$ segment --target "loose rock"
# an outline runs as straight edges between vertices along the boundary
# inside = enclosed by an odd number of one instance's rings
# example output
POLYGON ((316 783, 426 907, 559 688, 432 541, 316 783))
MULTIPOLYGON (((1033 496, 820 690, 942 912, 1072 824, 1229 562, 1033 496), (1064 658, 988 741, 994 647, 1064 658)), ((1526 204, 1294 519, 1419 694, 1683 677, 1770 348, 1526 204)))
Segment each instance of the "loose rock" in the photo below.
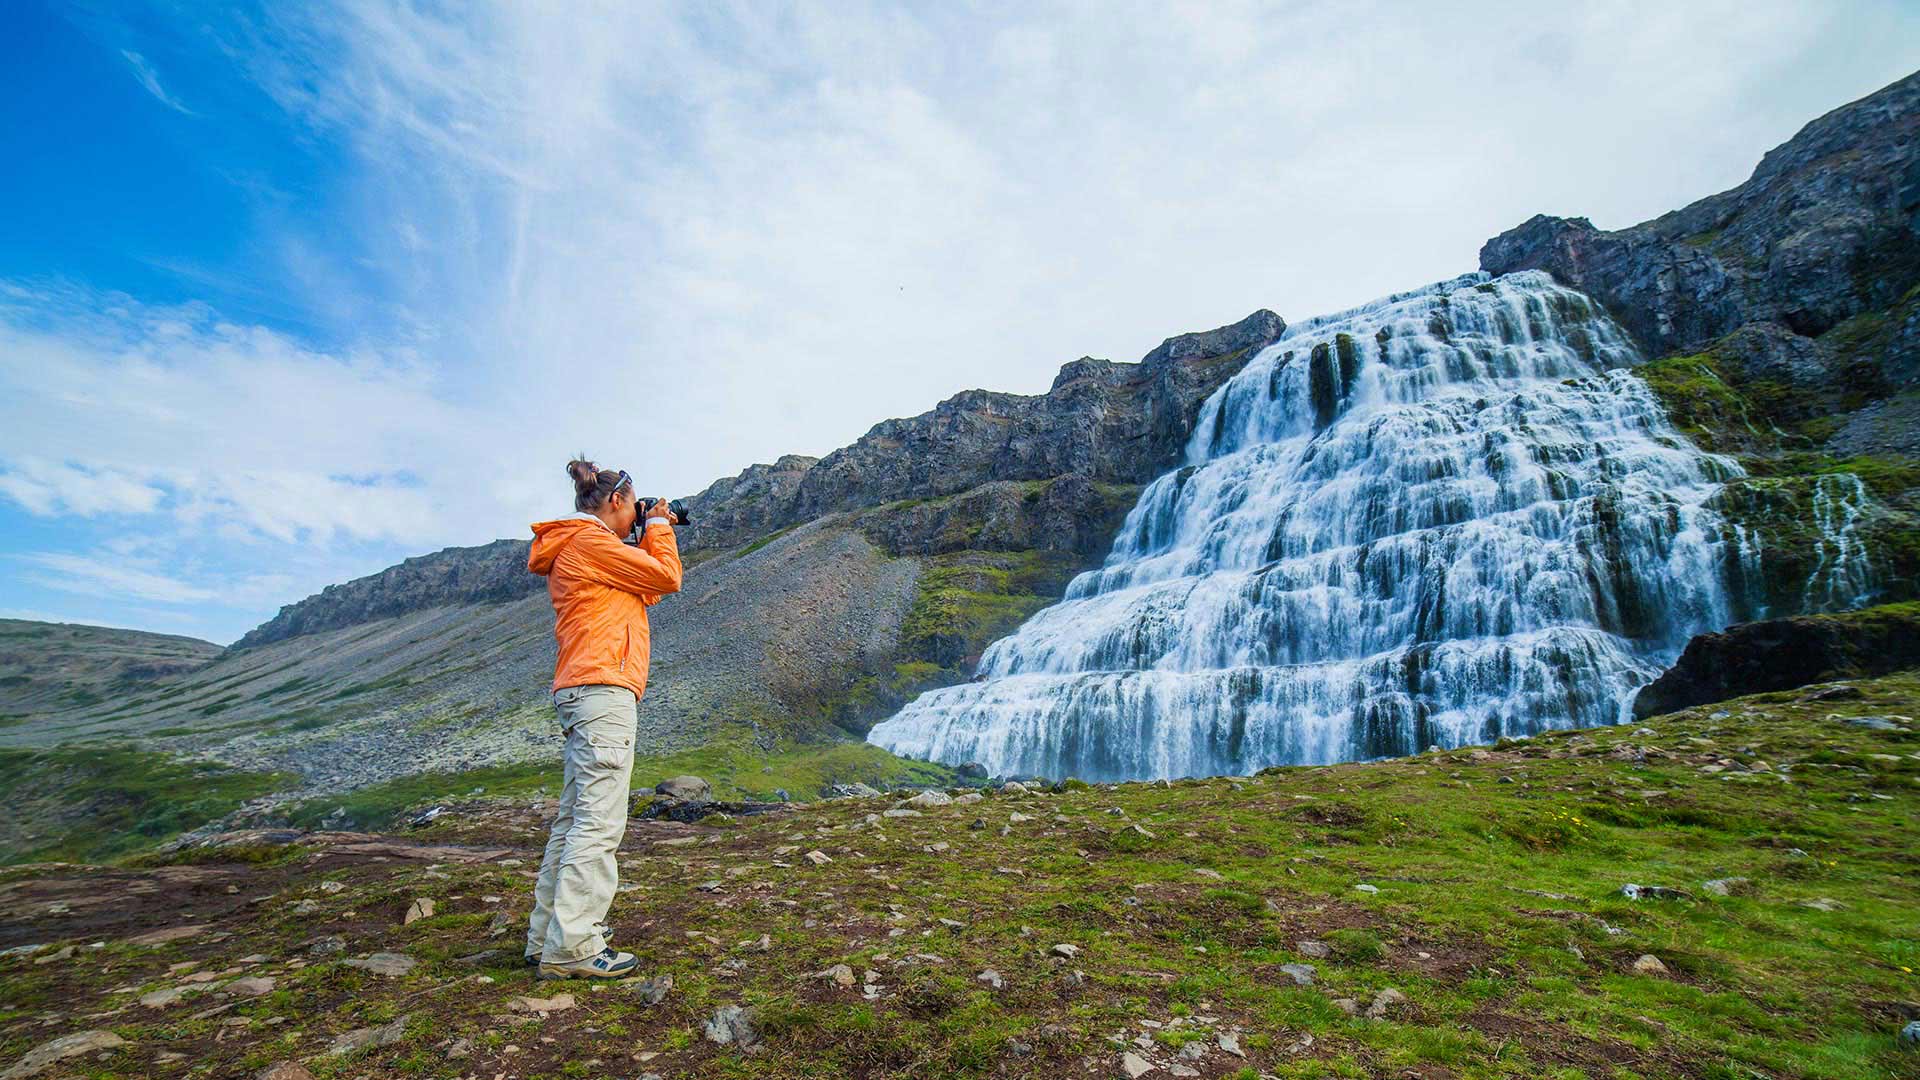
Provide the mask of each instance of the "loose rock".
POLYGON ((89 1030, 56 1038, 33 1049, 4 1074, 0 1074, 0 1080, 18 1080, 40 1074, 61 1061, 97 1051, 116 1048, 126 1045, 126 1041, 119 1036, 104 1030, 89 1030))
POLYGON ((336 1037, 326 1053, 337 1056, 360 1052, 368 1049, 393 1045, 404 1039, 406 1026, 411 1018, 411 1014, 401 1016, 387 1025, 353 1030, 336 1037))
POLYGON ((377 952, 365 958, 345 961, 346 966, 357 968, 388 977, 406 975, 418 964, 415 959, 404 954, 385 952, 377 952))
POLYGON ((708 1040, 720 1045, 735 1045, 745 1048, 759 1043, 760 1036, 755 1025, 756 1017, 754 1010, 734 1005, 726 1005, 717 1009, 712 1017, 704 1023, 704 1033, 708 1040))

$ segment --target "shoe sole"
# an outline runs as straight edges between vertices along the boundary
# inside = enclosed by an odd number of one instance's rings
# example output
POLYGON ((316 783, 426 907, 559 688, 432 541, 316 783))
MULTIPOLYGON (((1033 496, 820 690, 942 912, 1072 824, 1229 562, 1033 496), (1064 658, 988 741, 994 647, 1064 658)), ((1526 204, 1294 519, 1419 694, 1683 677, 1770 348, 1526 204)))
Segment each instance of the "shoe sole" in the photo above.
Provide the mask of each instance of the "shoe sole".
POLYGON ((637 970, 637 964, 615 970, 603 971, 592 969, 579 969, 568 967, 559 967, 542 963, 538 971, 538 979, 545 981, 552 981, 576 978, 597 979, 618 979, 630 976, 637 970))

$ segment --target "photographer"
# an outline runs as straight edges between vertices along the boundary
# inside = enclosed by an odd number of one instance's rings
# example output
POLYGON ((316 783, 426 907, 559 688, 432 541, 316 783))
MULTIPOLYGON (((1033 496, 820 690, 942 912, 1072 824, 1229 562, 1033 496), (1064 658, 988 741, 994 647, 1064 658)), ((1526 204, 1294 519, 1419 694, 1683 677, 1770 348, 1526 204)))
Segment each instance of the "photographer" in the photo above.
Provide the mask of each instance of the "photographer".
POLYGON ((575 486, 575 515, 534 524, 528 570, 547 577, 559 650, 552 695, 565 741, 563 789, 536 885, 526 947, 527 963, 538 963, 540 978, 617 978, 631 973, 638 964, 634 955, 612 949, 604 922, 617 886, 616 852, 625 833, 639 699, 647 682, 650 636, 647 608, 681 587, 682 568, 673 527, 684 519, 663 500, 637 500, 628 473, 603 470, 579 459, 566 466, 575 486), (637 544, 624 543, 646 512, 637 544))

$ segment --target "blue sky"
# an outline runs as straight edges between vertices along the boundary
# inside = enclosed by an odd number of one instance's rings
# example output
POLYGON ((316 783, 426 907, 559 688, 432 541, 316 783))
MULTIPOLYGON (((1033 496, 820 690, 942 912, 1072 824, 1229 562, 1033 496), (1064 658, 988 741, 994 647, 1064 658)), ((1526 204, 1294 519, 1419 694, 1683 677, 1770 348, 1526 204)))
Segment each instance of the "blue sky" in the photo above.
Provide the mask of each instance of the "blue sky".
POLYGON ((1903 3, 1601 3, 1545 19, 1538 4, 500 4, 400 6, 363 0, 305 6, 25 3, 0 10, 0 154, 0 615, 107 623, 231 640, 287 602, 417 553, 523 533, 527 521, 569 509, 562 465, 578 449, 674 495, 785 452, 821 453, 966 387, 1043 391, 1059 364, 1084 353, 1133 360, 1168 334, 1222 324, 1264 305, 1296 319, 1471 269, 1480 241, 1538 211, 1579 214, 1618 228, 1735 184, 1802 123, 1920 67, 1920 12, 1903 3))

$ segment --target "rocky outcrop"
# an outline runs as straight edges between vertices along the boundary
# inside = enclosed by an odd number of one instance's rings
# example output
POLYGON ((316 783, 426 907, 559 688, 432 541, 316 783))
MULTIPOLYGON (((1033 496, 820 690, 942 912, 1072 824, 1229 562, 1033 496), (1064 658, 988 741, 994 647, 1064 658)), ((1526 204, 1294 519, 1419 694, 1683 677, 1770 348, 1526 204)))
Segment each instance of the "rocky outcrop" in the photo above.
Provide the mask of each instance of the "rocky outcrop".
POLYGON ((1658 218, 1617 232, 1598 230, 1585 218, 1538 216, 1487 242, 1480 252, 1481 269, 1500 274, 1537 267, 1597 298, 1638 340, 1649 359, 1711 351, 1730 381, 1755 395, 1769 423, 1845 452, 1871 444, 1905 451, 1912 441, 1889 436, 1879 402, 1911 386, 1920 370, 1920 324, 1912 293, 1920 282, 1920 73, 1815 120, 1765 156, 1746 183, 1658 218))
POLYGON ((1721 632, 1695 636, 1674 666, 1639 692, 1633 704, 1636 717, 1641 719, 1750 694, 1785 690, 1834 679, 1873 676, 1920 666, 1920 605, 1908 603, 1828 616, 1802 616, 1740 624, 1721 632))
POLYGON ((1887 308, 1920 280, 1920 73, 1809 123, 1793 139, 1768 153, 1745 184, 1645 223, 1615 232, 1596 230, 1587 219, 1539 216, 1487 242, 1480 253, 1481 268, 1497 274, 1538 267, 1601 300, 1654 356, 1698 350, 1747 322, 1776 322, 1803 336, 1817 336, 1855 315, 1887 308))
POLYGON ((682 534, 689 549, 734 547, 773 530, 824 515, 907 500, 951 496, 992 482, 1049 480, 1076 475, 1093 482, 1141 484, 1176 464, 1204 399, 1260 349, 1278 339, 1287 324, 1277 315, 1263 309, 1228 327, 1170 338, 1133 365, 1086 357, 1064 365, 1046 395, 1021 395, 974 390, 955 395, 924 415, 881 422, 859 440, 816 461, 789 457, 719 482, 690 499, 695 524, 682 534))
POLYGON ((309 598, 283 607, 275 617, 242 637, 232 648, 240 651, 296 637, 447 605, 511 601, 545 589, 545 579, 526 571, 528 541, 500 540, 478 547, 452 548, 410 559, 372 575, 329 587, 309 598))
POLYGON ((1066 551, 1091 564, 1104 555, 1138 495, 1138 485, 1099 483, 1077 474, 1046 481, 993 481, 948 498, 903 501, 856 513, 852 522, 867 538, 892 554, 928 556, 967 550, 998 551, 1066 551))

